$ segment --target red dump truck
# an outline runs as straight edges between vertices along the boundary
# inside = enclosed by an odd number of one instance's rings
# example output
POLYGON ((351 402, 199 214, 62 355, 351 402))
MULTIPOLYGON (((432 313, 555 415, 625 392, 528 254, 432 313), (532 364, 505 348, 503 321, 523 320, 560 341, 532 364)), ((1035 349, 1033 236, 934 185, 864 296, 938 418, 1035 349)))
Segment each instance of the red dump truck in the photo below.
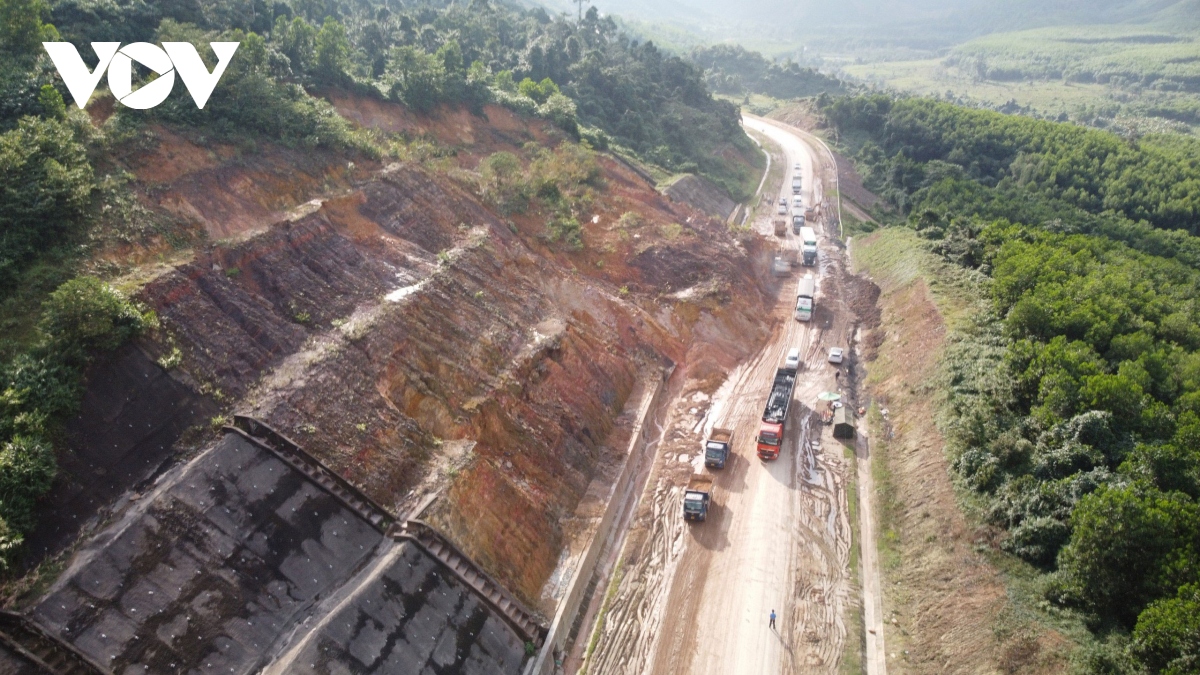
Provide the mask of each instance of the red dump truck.
POLYGON ((781 368, 777 370, 762 418, 760 429, 757 439, 757 453, 760 459, 768 460, 778 459, 796 379, 796 370, 781 368))

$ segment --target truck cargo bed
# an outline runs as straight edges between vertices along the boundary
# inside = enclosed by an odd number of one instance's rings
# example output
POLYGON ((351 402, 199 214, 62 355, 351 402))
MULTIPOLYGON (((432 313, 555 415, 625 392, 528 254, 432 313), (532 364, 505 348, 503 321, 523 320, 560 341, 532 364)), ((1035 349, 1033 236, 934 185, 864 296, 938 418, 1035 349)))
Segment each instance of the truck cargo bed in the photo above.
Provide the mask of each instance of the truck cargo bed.
POLYGON ((762 422, 781 423, 786 419, 796 378, 796 372, 781 368, 777 370, 763 415, 762 422))

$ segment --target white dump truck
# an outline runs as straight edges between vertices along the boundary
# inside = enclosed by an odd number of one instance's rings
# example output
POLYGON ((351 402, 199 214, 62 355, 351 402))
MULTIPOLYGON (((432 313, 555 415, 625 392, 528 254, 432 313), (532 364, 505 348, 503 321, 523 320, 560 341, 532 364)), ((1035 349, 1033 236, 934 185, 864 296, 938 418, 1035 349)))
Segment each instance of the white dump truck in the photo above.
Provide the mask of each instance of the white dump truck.
POLYGON ((814 309, 815 283, 815 279, 812 274, 807 274, 799 281, 795 311, 795 318, 800 321, 811 321, 814 309))

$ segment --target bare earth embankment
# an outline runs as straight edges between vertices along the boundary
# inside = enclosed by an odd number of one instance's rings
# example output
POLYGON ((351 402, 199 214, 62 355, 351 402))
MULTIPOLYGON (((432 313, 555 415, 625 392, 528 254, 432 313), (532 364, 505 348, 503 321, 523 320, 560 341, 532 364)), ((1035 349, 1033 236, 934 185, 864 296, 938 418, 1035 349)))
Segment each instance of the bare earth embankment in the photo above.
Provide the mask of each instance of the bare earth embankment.
POLYGON ((890 227, 853 242, 852 255, 856 270, 869 276, 880 288, 881 325, 863 340, 868 365, 867 392, 870 397, 875 479, 880 504, 878 520, 888 670, 893 673, 949 673, 1052 672, 1063 668, 1063 636, 1031 619, 1010 596, 1011 579, 1006 577, 989 551, 990 532, 965 515, 954 485, 942 435, 937 429, 939 359, 958 322, 966 320, 982 296, 974 278, 925 250, 914 232, 890 227))

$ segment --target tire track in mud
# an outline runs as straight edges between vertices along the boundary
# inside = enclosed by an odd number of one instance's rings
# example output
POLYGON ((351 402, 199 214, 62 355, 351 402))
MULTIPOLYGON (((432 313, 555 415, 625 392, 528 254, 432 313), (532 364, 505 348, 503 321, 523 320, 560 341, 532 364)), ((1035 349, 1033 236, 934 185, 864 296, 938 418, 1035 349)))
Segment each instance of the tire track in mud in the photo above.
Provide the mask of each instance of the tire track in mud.
POLYGON ((682 489, 668 481, 657 480, 652 476, 653 494, 646 506, 648 511, 639 515, 637 520, 650 523, 650 529, 637 556, 624 561, 625 568, 607 613, 599 644, 607 648, 597 650, 588 661, 589 673, 643 673, 653 657, 656 641, 644 638, 658 634, 662 621, 671 579, 685 548, 685 521, 671 512, 682 496, 682 489))

